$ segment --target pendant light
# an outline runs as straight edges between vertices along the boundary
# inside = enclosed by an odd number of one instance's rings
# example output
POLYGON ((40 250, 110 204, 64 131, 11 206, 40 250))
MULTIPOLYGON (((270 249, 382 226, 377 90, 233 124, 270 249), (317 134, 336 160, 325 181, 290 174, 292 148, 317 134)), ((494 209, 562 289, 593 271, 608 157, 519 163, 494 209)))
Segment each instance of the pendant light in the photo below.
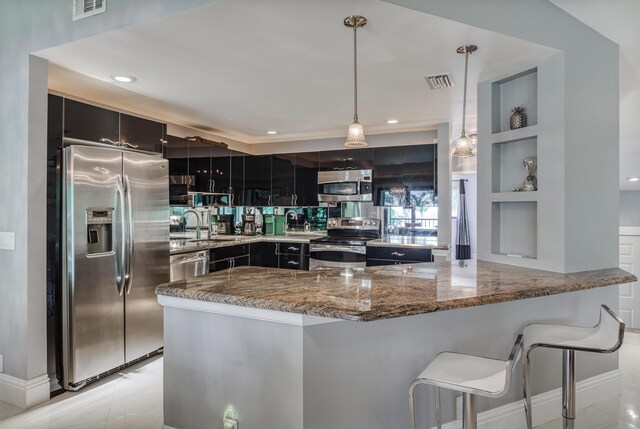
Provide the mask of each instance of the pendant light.
POLYGON ((466 134, 466 111, 467 89, 468 63, 468 59, 470 54, 476 51, 479 48, 475 45, 465 45, 458 48, 456 52, 465 55, 464 89, 463 108, 462 129, 461 134, 456 143, 455 149, 453 153, 453 157, 470 157, 474 156, 472 143, 470 138, 466 134))
POLYGON ((354 33, 354 76, 354 118, 353 122, 349 127, 345 146, 355 148, 367 146, 362 125, 358 122, 357 105, 357 28, 363 26, 367 23, 367 19, 365 17, 357 15, 353 15, 344 19, 344 25, 353 29, 354 33))

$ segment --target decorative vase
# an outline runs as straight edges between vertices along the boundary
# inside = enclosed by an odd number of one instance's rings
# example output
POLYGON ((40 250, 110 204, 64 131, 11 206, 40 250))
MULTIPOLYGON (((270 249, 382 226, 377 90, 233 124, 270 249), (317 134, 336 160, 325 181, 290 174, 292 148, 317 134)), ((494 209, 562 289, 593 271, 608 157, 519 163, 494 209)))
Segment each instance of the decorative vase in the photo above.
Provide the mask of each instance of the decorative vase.
POLYGON ((516 107, 512 110, 512 114, 510 117, 510 128, 512 130, 521 128, 526 127, 527 123, 526 119, 526 115, 524 113, 525 108, 521 107, 516 107))

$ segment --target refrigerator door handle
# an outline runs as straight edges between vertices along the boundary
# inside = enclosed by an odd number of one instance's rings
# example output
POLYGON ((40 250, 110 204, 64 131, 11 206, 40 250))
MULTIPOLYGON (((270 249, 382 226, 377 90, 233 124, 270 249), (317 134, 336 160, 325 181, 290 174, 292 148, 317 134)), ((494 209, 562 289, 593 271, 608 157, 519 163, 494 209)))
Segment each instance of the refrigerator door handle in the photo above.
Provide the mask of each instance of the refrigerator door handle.
POLYGON ((125 209, 124 187, 123 183, 122 176, 118 174, 117 181, 117 187, 116 191, 118 196, 118 202, 120 209, 120 222, 121 226, 120 247, 120 252, 119 261, 116 257, 116 268, 117 274, 116 281, 116 285, 119 295, 122 296, 123 294, 125 284, 126 256, 125 254, 126 250, 125 209))
POLYGON ((126 276, 126 293, 129 294, 131 290, 133 277, 133 264, 132 262, 134 250, 134 243, 133 218, 132 211, 133 213, 131 198, 131 188, 128 174, 124 176, 126 194, 128 234, 127 247, 128 246, 126 276))

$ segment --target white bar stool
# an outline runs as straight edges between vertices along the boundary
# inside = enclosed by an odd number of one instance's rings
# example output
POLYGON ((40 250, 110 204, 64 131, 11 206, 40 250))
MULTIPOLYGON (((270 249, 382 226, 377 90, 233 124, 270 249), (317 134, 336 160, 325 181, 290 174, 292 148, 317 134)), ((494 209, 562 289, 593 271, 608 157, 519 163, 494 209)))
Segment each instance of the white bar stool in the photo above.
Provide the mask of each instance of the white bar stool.
POLYGON ((450 352, 441 352, 411 384, 409 390, 409 397, 411 429, 415 429, 414 389, 421 384, 428 384, 435 387, 436 401, 436 420, 437 428, 441 429, 440 400, 440 387, 458 391, 463 393, 463 429, 477 429, 477 413, 476 402, 477 396, 491 397, 495 398, 504 396, 509 390, 512 374, 523 349, 523 336, 519 334, 507 361, 450 352))
POLYGON ((563 349, 562 402, 563 428, 568 429, 574 428, 576 394, 575 367, 575 351, 602 353, 611 353, 617 351, 622 345, 625 325, 621 319, 605 305, 601 305, 600 319, 597 325, 593 327, 577 327, 560 325, 540 324, 527 325, 523 331, 526 351, 523 358, 525 411, 528 429, 532 429, 531 388, 530 377, 530 354, 533 349, 540 347, 563 349))

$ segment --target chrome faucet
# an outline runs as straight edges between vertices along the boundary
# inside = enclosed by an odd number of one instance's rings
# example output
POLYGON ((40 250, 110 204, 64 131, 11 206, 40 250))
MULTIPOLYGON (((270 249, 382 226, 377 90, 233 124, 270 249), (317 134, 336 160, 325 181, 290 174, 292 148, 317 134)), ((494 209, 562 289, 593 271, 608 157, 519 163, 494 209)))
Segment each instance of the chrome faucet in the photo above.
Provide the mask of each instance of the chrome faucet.
POLYGON ((186 218, 188 213, 192 213, 196 215, 197 224, 196 225, 196 239, 200 239, 201 237, 201 220, 200 215, 196 210, 192 209, 188 209, 183 213, 182 217, 186 226, 187 220, 186 218))
POLYGON ((298 214, 294 211, 292 210, 290 210, 285 213, 286 222, 285 227, 286 230, 289 230, 288 222, 289 214, 293 214, 293 217, 296 221, 296 226, 297 224, 298 218, 298 214))

